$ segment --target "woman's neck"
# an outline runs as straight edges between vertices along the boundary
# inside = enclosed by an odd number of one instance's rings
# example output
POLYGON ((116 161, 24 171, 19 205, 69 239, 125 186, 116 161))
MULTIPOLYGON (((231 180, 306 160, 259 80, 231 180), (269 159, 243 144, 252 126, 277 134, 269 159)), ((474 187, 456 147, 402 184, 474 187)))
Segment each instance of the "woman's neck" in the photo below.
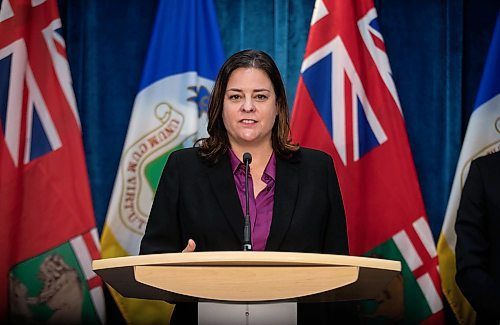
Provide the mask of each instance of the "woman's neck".
POLYGON ((252 155, 252 166, 258 167, 266 166, 273 152, 272 145, 250 146, 243 146, 231 144, 231 148, 237 157, 243 162, 243 154, 247 152, 252 155))

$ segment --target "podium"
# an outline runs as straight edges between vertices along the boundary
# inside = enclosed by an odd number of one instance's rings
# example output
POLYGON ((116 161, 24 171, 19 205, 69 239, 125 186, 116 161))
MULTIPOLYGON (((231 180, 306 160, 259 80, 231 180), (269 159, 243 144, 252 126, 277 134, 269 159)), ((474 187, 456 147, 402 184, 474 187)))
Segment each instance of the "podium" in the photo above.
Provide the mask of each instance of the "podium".
POLYGON ((401 270, 401 262, 374 258, 338 255, 282 252, 257 252, 225 251, 223 252, 202 252, 157 254, 93 260, 93 269, 105 282, 125 297, 162 300, 173 303, 180 302, 212 302, 256 304, 280 302, 326 302, 369 299, 374 299, 401 270))

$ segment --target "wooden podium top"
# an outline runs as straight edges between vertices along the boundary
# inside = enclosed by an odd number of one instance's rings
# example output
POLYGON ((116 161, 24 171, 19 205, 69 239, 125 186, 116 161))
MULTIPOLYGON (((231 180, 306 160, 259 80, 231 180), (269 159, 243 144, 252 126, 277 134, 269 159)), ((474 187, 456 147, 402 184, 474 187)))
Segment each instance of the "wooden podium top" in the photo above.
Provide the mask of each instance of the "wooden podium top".
POLYGON ((254 252, 227 251, 223 252, 205 252, 161 254, 121 257, 93 261, 93 269, 106 282, 125 297, 166 300, 171 302, 186 301, 266 302, 271 301, 292 301, 309 302, 370 299, 375 298, 401 270, 401 262, 372 258, 324 254, 277 252, 254 252))

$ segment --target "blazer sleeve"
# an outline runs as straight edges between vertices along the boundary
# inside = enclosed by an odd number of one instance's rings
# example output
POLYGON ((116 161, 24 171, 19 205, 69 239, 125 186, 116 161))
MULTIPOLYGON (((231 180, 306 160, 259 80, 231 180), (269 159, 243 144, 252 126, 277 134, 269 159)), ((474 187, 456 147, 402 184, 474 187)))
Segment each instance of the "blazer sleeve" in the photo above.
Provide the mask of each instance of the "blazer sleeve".
POLYGON ((150 213, 144 236, 141 242, 140 250, 140 254, 149 254, 179 252, 183 249, 181 241, 181 235, 179 219, 178 207, 180 188, 180 183, 178 155, 175 152, 170 155, 164 168, 158 186, 150 213))
POLYGON ((457 266, 456 281, 461 290, 471 304, 477 312, 485 312, 488 314, 498 314, 498 309, 500 302, 500 286, 492 277, 489 271, 491 251, 490 253, 491 245, 489 241, 488 228, 489 226, 487 216, 488 211, 483 177, 476 161, 473 161, 463 189, 458 211, 455 228, 457 234, 456 255, 456 262, 457 266))
POLYGON ((323 253, 349 255, 347 230, 345 212, 338 179, 334 167, 332 158, 327 154, 326 164, 328 184, 327 188, 330 207, 330 211, 324 241, 323 253))

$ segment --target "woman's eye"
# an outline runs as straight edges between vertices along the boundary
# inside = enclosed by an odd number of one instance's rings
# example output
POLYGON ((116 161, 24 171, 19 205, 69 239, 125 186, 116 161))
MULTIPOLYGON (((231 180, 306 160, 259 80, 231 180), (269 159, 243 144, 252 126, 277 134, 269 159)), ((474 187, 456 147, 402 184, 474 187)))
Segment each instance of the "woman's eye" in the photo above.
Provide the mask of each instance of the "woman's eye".
POLYGON ((267 96, 262 94, 258 94, 257 96, 256 94, 256 99, 260 101, 263 101, 267 99, 269 97, 267 96))
POLYGON ((239 100, 241 97, 240 95, 234 94, 232 95, 230 95, 229 98, 230 100, 235 101, 239 100))

